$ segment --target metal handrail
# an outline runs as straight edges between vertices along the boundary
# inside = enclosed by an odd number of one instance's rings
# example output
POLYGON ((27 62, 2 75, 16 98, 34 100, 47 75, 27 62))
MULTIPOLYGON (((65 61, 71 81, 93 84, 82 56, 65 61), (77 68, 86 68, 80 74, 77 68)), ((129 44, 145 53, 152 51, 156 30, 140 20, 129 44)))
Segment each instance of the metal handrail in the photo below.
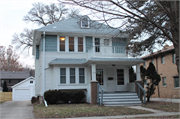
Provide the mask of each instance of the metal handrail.
POLYGON ((103 89, 99 84, 98 82, 97 87, 97 104, 98 102, 101 106, 103 103, 103 96, 104 90, 103 89), (101 90, 101 100, 99 97, 99 87, 101 90))
POLYGON ((140 88, 144 93, 144 98, 143 103, 146 104, 146 94, 145 96, 146 92, 146 91, 139 83, 135 82, 137 84, 138 88, 138 97, 141 98, 140 95, 140 88))

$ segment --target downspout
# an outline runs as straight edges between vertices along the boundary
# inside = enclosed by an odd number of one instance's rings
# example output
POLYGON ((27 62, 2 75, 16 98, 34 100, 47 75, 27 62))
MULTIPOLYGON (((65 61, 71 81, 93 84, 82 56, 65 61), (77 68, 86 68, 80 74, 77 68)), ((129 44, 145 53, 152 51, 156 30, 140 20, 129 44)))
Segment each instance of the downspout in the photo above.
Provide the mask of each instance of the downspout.
POLYGON ((43 32, 43 73, 42 71, 43 75, 43 84, 42 82, 43 86, 43 94, 44 96, 45 86, 45 32, 43 32))

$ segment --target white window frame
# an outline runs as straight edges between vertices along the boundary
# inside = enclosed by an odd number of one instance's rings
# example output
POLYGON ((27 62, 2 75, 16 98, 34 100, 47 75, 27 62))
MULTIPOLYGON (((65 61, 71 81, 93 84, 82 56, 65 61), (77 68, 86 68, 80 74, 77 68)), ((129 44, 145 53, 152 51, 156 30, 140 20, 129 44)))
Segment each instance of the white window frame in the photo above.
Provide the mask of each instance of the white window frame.
POLYGON ((69 83, 72 84, 76 84, 76 68, 74 67, 69 67, 69 83), (71 83, 71 75, 70 70, 71 68, 75 69, 75 73, 74 78, 75 76, 75 82, 73 83, 71 83))
POLYGON ((86 80, 85 75, 86 75, 85 72, 85 68, 83 67, 79 67, 78 70, 78 75, 79 79, 78 77, 79 81, 78 83, 81 84, 85 84, 86 83, 85 78, 86 80), (79 73, 80 68, 83 68, 84 70, 84 75, 80 75, 80 71, 79 73), (80 76, 84 76, 84 83, 80 83, 80 76))
POLYGON ((66 37, 64 36, 59 36, 58 39, 58 52, 66 52, 66 37), (65 50, 64 51, 60 51, 60 37, 64 37, 65 39, 65 44, 64 42, 65 48, 65 50))
POLYGON ((90 28, 90 25, 89 20, 90 22, 89 18, 85 17, 82 17, 81 20, 81 28, 90 28), (86 18, 88 22, 88 27, 84 27, 82 24, 82 19, 85 18, 86 18))
POLYGON ((67 84, 67 67, 60 67, 60 84, 67 84), (66 82, 65 83, 61 83, 61 68, 64 68, 65 70, 65 72, 66 74, 62 76, 65 76, 65 80, 66 82))

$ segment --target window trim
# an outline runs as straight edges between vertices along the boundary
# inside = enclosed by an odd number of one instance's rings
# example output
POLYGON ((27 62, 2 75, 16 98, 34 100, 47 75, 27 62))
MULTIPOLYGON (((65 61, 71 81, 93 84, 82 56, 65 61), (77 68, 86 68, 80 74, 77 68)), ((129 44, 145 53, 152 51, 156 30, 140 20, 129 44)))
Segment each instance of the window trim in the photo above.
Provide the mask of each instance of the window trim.
POLYGON ((82 37, 78 36, 77 39, 77 49, 78 47, 77 52, 84 52, 84 42, 84 37, 82 37), (79 44, 79 38, 82 38, 82 42, 83 42, 82 44, 79 44), (82 46, 82 51, 79 51, 79 46, 82 46))
POLYGON ((90 28, 90 19, 89 18, 84 16, 84 17, 81 18, 81 28, 90 28), (86 20, 87 18, 88 26, 86 27, 82 25, 82 21, 85 17, 86 20))
POLYGON ((59 79, 60 77, 60 84, 67 84, 67 70, 66 72, 67 68, 68 67, 60 67, 60 73, 59 71, 60 75, 59 79), (65 76, 65 83, 61 83, 61 69, 64 68, 65 70, 65 75, 62 76, 65 76))
POLYGON ((83 67, 78 67, 78 72, 79 82, 77 83, 81 84, 85 84, 85 68, 83 67), (80 76, 84 76, 84 83, 80 83, 80 76), (84 70, 84 75, 80 75, 80 69, 83 68, 84 70))
POLYGON ((60 36, 58 37, 59 41, 58 43, 59 47, 59 52, 65 52, 66 50, 66 37, 64 36, 60 36), (65 45, 64 51, 61 51, 60 48, 61 48, 60 45, 61 44, 60 39, 62 37, 63 37, 65 38, 64 43, 64 47, 65 45))
POLYGON ((69 67, 69 83, 72 84, 76 84, 76 68, 72 67, 69 67), (74 69, 75 73, 74 75, 75 81, 74 83, 71 83, 71 69, 74 69))

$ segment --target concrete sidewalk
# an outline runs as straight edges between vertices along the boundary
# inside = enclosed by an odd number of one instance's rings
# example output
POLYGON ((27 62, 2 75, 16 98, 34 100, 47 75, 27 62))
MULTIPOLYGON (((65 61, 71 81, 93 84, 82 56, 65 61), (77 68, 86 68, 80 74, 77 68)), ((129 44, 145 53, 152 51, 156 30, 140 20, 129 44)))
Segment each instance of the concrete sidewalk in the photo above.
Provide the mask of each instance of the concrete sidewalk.
POLYGON ((138 118, 147 117, 151 117, 164 116, 179 115, 180 115, 180 112, 168 112, 157 110, 152 109, 143 107, 141 106, 128 106, 129 108, 138 109, 145 110, 153 112, 152 114, 144 114, 132 115, 128 115, 114 116, 106 116, 92 117, 84 117, 70 118, 64 118, 67 119, 116 119, 125 118, 129 118, 140 117, 138 118))
POLYGON ((166 98, 150 98, 150 101, 160 101, 169 102, 176 103, 180 103, 180 99, 176 99, 166 98))

